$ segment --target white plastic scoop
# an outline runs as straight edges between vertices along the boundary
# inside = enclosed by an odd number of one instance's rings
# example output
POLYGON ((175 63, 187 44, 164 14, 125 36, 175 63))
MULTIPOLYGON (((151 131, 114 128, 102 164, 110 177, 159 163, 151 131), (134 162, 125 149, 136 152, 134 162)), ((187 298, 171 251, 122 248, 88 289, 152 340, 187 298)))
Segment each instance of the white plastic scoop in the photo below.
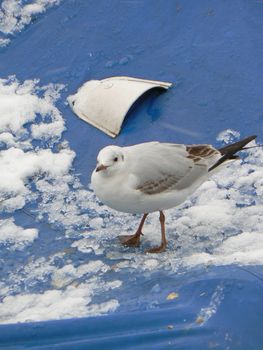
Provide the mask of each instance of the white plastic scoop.
POLYGON ((106 133, 107 134, 112 137, 116 137, 120 132, 122 124, 127 113, 135 101, 143 94, 147 91, 154 88, 159 88, 168 89, 172 84, 167 82, 155 81, 129 77, 122 76, 118 77, 113 77, 100 80, 92 80, 87 82, 79 88, 76 94, 68 97, 68 101, 72 109, 77 116, 106 133))

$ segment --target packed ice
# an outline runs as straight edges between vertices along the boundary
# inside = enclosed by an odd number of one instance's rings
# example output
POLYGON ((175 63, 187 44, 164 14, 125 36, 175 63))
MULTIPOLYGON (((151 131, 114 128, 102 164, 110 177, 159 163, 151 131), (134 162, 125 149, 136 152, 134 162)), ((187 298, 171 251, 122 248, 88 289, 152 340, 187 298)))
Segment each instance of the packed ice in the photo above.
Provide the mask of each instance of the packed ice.
MULTIPOLYGON (((237 264, 244 265, 263 264, 263 221, 262 217, 263 203, 263 149, 259 147, 246 150, 245 156, 226 167, 199 188, 194 195, 178 208, 167 211, 167 237, 169 241, 167 252, 159 255, 144 254, 145 249, 160 242, 159 215, 153 214, 147 218, 141 247, 135 250, 120 246, 116 236, 125 233, 132 234, 139 222, 140 217, 116 212, 100 203, 90 188, 83 185, 73 167, 73 161, 76 155, 63 135, 65 128, 64 119, 56 105, 64 86, 53 84, 41 87, 38 81, 19 82, 15 77, 0 80, 0 204, 2 216, 0 222, 0 262, 4 267, 5 277, 0 283, 0 323, 9 323, 97 315, 115 311, 126 300, 124 294, 130 289, 129 284, 138 278, 147 279, 160 270, 168 274, 203 266, 237 264), (18 219, 20 214, 29 219, 27 224, 18 219), (20 252, 24 252, 22 264, 17 259, 20 252)), ((199 313, 203 319, 211 317, 223 298, 223 291, 220 286, 210 304, 199 313)), ((235 140, 241 135, 235 130, 224 130, 217 136, 222 145, 235 140)))

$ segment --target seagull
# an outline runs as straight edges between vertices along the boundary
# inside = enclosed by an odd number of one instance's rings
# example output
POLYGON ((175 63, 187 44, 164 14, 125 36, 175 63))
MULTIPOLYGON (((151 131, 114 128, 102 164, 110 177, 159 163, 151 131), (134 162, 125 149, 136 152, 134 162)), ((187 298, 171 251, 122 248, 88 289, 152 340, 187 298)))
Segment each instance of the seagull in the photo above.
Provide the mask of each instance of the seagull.
POLYGON ((190 145, 158 142, 148 142, 126 147, 120 147, 113 145, 108 146, 100 150, 97 159, 97 165, 92 174, 91 179, 92 188, 101 202, 114 209, 121 212, 144 215, 135 234, 119 236, 120 241, 124 246, 139 247, 142 228, 149 213, 159 211, 159 218, 161 229, 161 244, 146 251, 150 253, 160 253, 166 249, 167 243, 165 232, 165 216, 163 211, 177 206, 184 202, 191 194, 215 172, 219 170, 224 165, 238 158, 237 152, 251 147, 244 147, 258 136, 254 135, 219 149, 207 144, 190 145))

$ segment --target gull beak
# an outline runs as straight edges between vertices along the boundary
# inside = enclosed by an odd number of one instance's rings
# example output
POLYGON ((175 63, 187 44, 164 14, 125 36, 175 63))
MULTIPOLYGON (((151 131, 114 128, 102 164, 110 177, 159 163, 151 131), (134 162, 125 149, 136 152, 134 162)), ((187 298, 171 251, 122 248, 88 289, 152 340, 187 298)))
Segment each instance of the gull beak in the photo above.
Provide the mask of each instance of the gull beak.
POLYGON ((98 166, 97 165, 96 172, 98 172, 104 170, 105 170, 109 167, 107 166, 106 166, 102 164, 98 166))

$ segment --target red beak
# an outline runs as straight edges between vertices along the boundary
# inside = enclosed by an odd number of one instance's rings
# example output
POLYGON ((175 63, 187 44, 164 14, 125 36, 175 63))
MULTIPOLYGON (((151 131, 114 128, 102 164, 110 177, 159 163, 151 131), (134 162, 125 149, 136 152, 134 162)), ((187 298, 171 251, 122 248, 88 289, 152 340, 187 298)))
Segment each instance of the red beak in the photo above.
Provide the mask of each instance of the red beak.
POLYGON ((107 166, 106 166, 102 164, 100 165, 96 168, 96 172, 103 171, 101 170, 105 170, 109 167, 107 166))

